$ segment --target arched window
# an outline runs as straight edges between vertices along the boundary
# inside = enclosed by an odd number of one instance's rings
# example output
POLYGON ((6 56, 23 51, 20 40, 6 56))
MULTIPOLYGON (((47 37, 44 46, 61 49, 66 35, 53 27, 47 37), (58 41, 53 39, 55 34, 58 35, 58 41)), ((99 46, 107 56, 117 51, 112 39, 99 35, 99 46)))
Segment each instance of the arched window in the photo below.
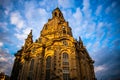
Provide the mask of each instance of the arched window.
POLYGON ((56 15, 54 16, 57 16, 57 12, 53 13, 56 15))
POLYGON ((63 60, 63 80, 69 80, 69 55, 67 53, 63 53, 62 60, 63 58, 62 62, 63 60))
POLYGON ((67 53, 63 53, 63 59, 68 59, 68 54, 67 53))
POLYGON ((44 80, 50 80, 50 75, 51 63, 51 57, 49 55, 46 60, 46 79, 44 80))
POLYGON ((63 66, 66 65, 64 66, 68 65, 69 67, 69 63, 68 58, 69 58, 67 53, 63 53, 63 66))

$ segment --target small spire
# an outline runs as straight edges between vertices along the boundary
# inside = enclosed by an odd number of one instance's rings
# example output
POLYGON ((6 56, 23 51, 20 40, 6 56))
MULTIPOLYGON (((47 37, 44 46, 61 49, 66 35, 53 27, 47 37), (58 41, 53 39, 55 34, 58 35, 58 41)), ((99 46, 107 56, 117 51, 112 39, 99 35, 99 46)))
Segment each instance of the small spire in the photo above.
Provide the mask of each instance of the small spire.
POLYGON ((32 30, 30 30, 30 34, 29 32, 27 39, 31 38, 31 40, 33 36, 32 35, 32 30))
POLYGON ((82 42, 80 35, 79 37, 79 42, 82 42))
POLYGON ((83 48, 84 47, 83 44, 81 37, 79 35, 79 44, 80 48, 83 48))
POLYGON ((32 32, 32 28, 30 32, 31 34, 32 32))
POLYGON ((57 2, 57 7, 55 8, 58 8, 58 4, 57 2))
POLYGON ((32 33, 32 29, 31 29, 29 34, 28 35, 27 39, 30 40, 32 40, 32 36, 33 38, 32 33))
POLYGON ((32 36, 32 29, 31 29, 29 34, 28 35, 28 36, 32 36))
POLYGON ((32 36, 33 38, 32 33, 32 29, 28 35, 27 39, 25 41, 25 45, 24 43, 25 48, 29 47, 29 44, 30 46, 33 42, 32 36))

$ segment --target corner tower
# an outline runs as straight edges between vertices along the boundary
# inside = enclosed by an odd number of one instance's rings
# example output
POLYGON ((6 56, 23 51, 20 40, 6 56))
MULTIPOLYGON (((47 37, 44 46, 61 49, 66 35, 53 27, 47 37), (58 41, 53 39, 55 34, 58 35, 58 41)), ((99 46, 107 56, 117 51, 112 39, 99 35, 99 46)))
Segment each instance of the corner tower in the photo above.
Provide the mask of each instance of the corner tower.
POLYGON ((22 49, 16 53, 19 57, 16 56, 14 66, 17 65, 21 68, 14 67, 13 66, 12 79, 10 80, 14 80, 14 76, 16 80, 95 80, 95 77, 93 64, 94 62, 89 55, 86 48, 85 48, 81 39, 80 37, 79 40, 80 41, 75 40, 73 36, 72 35, 71 29, 68 22, 66 21, 65 20, 62 13, 59 8, 56 8, 52 13, 52 18, 48 20, 48 21, 44 26, 41 32, 41 34, 39 38, 38 38, 36 42, 32 42, 31 38, 28 40, 27 41, 31 44, 27 45, 26 41, 25 43, 27 46, 27 48, 23 48, 26 46, 24 45, 22 49), (14 73, 16 72, 19 71, 18 72, 17 77, 14 73), (16 69, 14 68, 18 68, 16 69))

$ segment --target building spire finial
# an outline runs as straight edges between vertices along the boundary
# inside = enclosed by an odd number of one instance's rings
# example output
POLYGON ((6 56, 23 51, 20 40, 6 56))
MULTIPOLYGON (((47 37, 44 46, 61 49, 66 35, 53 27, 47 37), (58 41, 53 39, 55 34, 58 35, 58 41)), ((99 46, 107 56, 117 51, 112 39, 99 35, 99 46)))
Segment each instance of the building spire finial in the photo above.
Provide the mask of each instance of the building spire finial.
POLYGON ((29 35, 33 36, 32 35, 32 30, 31 28, 29 35))
POLYGON ((58 8, 58 4, 57 2, 57 7, 55 8, 58 8))

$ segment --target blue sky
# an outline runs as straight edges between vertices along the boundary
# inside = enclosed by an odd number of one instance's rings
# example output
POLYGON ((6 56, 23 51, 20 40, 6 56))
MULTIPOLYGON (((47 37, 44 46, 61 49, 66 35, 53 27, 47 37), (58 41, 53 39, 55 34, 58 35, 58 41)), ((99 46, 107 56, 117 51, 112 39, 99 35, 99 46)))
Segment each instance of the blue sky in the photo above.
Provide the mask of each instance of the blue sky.
POLYGON ((0 71, 4 72, 9 75, 10 75, 14 59, 14 55, 21 47, 24 43, 24 41, 31 29, 33 30, 33 37, 34 41, 39 37, 41 29, 42 29, 43 25, 47 22, 49 18, 51 18, 52 11, 58 6, 63 13, 65 19, 68 21, 73 33, 74 38, 78 39, 80 35, 90 55, 95 62, 94 64, 96 76, 98 80, 102 79, 103 80, 111 80, 120 79, 120 71, 119 66, 120 68, 120 61, 119 63, 120 57, 120 8, 119 3, 120 5, 120 0, 0 0, 0 71))

